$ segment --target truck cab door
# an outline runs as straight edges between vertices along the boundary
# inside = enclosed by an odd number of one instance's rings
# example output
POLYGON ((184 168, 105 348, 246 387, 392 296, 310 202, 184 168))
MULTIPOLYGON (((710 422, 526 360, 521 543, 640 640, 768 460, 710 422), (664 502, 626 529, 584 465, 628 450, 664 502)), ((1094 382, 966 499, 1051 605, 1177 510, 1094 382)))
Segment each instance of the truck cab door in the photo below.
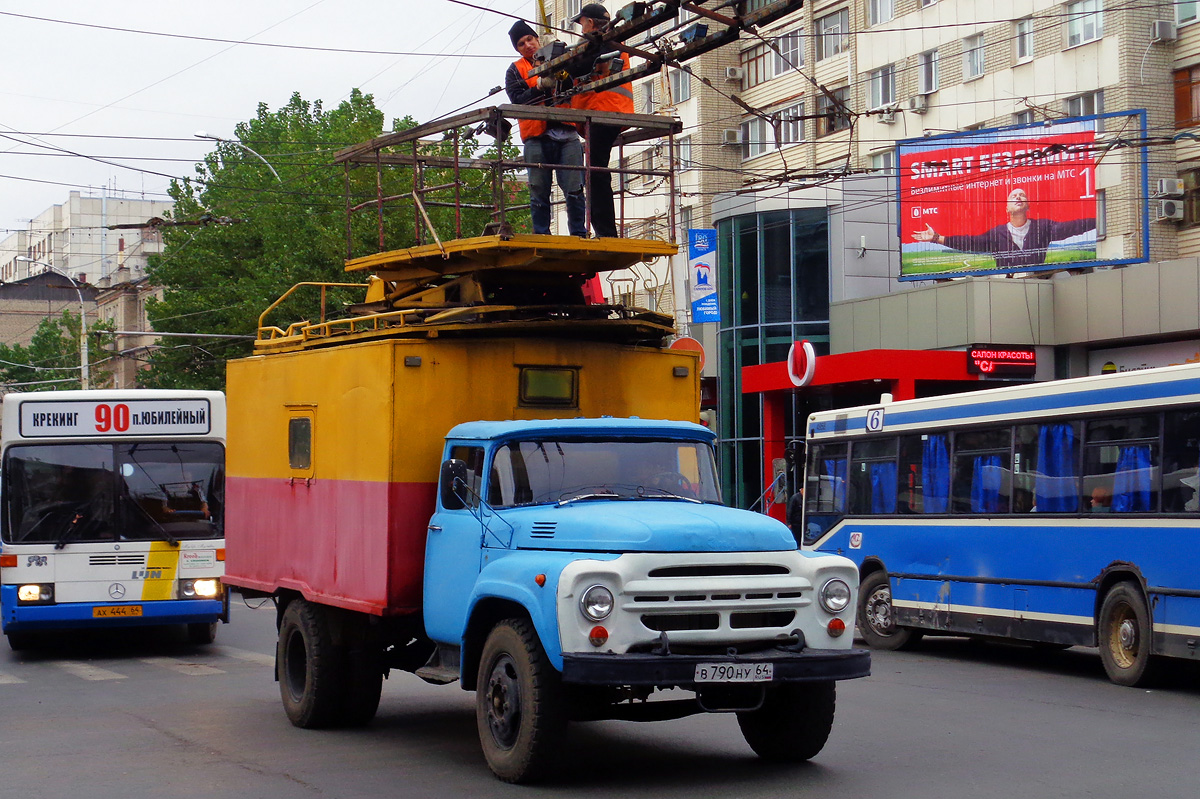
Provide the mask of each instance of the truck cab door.
POLYGON ((479 493, 481 489, 484 449, 476 446, 453 445, 448 448, 448 457, 466 465, 460 486, 454 493, 463 507, 448 507, 443 498, 449 487, 445 468, 439 485, 438 502, 428 528, 424 568, 423 613, 426 632, 431 639, 437 642, 459 645, 466 627, 468 608, 481 565, 483 528, 480 520, 479 493))

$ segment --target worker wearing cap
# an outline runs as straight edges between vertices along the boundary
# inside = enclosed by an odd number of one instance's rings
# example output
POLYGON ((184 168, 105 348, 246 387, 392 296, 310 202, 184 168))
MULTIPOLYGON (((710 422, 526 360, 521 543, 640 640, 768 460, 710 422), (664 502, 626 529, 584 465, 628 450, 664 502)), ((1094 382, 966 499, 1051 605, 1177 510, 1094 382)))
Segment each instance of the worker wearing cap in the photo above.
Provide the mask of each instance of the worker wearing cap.
MULTIPOLYGON (((551 215, 551 184, 554 165, 583 166, 583 148, 576 130, 567 124, 534 119, 519 121, 519 128, 524 147, 525 163, 549 165, 545 167, 528 166, 531 214, 534 234, 549 234, 551 215)), ((505 88, 510 101, 515 104, 545 106, 551 101, 554 80, 548 77, 536 78, 528 75, 535 65, 534 56, 541 44, 533 29, 523 21, 517 21, 509 31, 510 40, 521 57, 510 66, 505 76, 505 88)), ((558 184, 565 196, 568 227, 571 236, 587 237, 585 198, 583 184, 583 174, 580 170, 558 169, 558 184)))
MULTIPOLYGON (((589 172, 592 228, 598 237, 617 237, 617 232, 611 173, 607 171, 589 172)), ((601 91, 578 94, 572 98, 571 107, 587 110, 626 113, 634 113, 632 83, 626 83, 601 91)), ((591 124, 588 140, 589 166, 609 168, 612 148, 617 137, 624 128, 617 125, 591 124)), ((584 5, 571 21, 579 24, 584 35, 600 32, 610 21, 608 10, 598 2, 584 5)), ((619 67, 613 66, 610 71, 627 71, 630 67, 628 54, 620 53, 619 67)), ((601 53, 597 60, 603 64, 616 54, 616 49, 611 47, 601 53)))

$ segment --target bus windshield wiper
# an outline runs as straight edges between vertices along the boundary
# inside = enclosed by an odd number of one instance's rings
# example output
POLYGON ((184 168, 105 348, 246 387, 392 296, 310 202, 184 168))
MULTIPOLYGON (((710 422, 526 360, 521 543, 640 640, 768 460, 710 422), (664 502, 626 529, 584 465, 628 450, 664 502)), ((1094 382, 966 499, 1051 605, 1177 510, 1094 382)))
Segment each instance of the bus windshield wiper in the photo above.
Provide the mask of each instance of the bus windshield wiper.
POLYGON ((134 501, 126 493, 125 498, 131 506, 135 507, 157 530, 159 537, 166 541, 170 546, 179 547, 179 541, 175 538, 148 512, 138 503, 134 501))

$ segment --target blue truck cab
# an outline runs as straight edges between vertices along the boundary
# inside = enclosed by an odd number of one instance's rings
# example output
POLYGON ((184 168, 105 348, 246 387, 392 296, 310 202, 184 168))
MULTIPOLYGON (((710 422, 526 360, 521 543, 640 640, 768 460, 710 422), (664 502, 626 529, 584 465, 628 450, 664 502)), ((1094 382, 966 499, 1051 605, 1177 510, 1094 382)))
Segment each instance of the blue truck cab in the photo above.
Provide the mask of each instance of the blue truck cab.
POLYGON ((479 733, 489 765, 503 780, 525 781, 554 761, 569 722, 598 719, 661 720, 703 712, 735 712, 749 746, 765 760, 796 762, 814 757, 825 744, 834 718, 835 681, 869 675, 869 652, 852 648, 858 570, 841 556, 800 551, 788 527, 770 517, 721 504, 711 431, 693 423, 623 418, 582 418, 566 420, 475 422, 456 425, 446 437, 435 512, 430 521, 424 555, 423 629, 436 650, 419 675, 437 683, 459 679, 464 688, 476 691, 479 733))

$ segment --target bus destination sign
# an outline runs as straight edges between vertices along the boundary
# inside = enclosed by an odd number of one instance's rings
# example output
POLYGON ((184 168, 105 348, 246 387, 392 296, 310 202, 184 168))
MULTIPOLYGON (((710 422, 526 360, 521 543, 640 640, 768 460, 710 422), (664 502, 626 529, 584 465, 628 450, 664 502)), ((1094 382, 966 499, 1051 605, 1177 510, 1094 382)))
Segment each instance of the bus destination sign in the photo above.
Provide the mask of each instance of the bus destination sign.
POLYGON ((210 433, 212 420, 209 400, 203 399, 121 400, 115 399, 104 401, 25 401, 20 404, 20 435, 25 438, 53 438, 76 437, 205 435, 210 433))
POLYGON ((974 345, 967 349, 967 373, 999 377, 1033 377, 1036 371, 1036 350, 1032 346, 983 345, 974 345))

